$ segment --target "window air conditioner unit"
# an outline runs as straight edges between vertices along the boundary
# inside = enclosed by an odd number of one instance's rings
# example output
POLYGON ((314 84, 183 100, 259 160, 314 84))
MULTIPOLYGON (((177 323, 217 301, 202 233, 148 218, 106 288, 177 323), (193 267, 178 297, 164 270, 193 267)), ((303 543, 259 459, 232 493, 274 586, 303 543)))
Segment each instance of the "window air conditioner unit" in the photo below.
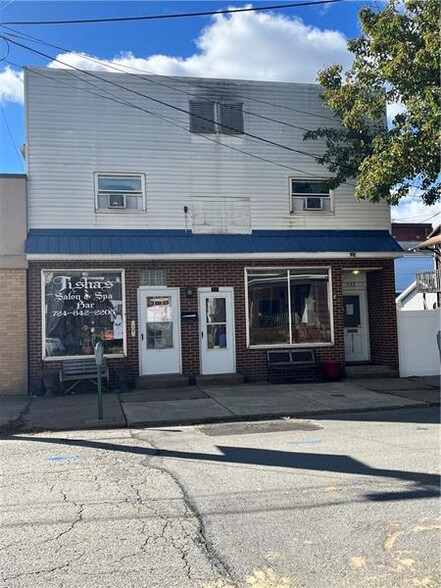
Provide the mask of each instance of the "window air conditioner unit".
POLYGON ((117 209, 127 208, 126 207, 126 199, 125 194, 109 194, 108 197, 108 208, 117 209))
POLYGON ((304 210, 322 210, 323 208, 323 199, 320 197, 308 197, 304 199, 304 210))

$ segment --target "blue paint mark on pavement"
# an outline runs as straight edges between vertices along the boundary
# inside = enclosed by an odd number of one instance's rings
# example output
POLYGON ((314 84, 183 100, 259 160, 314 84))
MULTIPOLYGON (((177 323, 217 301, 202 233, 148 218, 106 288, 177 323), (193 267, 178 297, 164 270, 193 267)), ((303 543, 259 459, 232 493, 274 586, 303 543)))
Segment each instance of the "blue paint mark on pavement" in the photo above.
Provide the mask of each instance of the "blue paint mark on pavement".
POLYGON ((48 458, 48 461, 55 463, 63 462, 68 461, 76 461, 85 459, 85 457, 77 456, 52 456, 48 458))
POLYGON ((303 441, 291 442, 288 444, 295 445, 305 445, 316 444, 321 443, 321 440, 305 440, 303 441))

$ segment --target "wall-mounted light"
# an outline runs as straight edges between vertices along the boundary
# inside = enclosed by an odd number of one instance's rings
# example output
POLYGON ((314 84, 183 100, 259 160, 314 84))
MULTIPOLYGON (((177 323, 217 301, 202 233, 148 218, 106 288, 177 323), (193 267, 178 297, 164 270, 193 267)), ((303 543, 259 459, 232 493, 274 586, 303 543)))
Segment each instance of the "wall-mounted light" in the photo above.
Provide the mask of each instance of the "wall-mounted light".
POLYGON ((192 286, 185 286, 185 292, 187 297, 192 297, 194 293, 194 287, 192 286))
POLYGON ((360 274, 360 270, 356 269, 354 269, 353 271, 352 269, 352 274, 354 275, 358 275, 360 274))

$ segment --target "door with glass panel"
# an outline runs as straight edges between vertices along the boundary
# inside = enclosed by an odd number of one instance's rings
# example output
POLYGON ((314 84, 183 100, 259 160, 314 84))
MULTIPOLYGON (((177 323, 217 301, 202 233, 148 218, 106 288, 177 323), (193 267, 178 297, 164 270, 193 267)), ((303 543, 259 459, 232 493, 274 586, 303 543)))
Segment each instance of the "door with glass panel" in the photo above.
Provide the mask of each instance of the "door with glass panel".
POLYGON ((138 295, 139 325, 141 374, 145 375, 156 374, 181 373, 180 333, 179 328, 179 290, 166 288, 162 289, 150 288, 152 289, 140 289, 138 295))
POLYGON ((233 289, 219 292, 199 292, 200 341, 201 369, 202 374, 235 373, 234 321, 233 289))

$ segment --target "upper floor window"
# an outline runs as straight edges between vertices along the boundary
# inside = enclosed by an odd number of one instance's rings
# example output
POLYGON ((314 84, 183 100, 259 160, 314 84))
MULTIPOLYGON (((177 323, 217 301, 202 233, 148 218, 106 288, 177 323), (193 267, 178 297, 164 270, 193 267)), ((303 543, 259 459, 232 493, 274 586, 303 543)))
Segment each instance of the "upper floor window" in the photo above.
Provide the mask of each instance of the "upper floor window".
POLYGON ((243 111, 243 103, 232 102, 194 101, 190 101, 190 132, 203 134, 208 133, 237 134, 241 134, 244 132, 243 111))
POLYGON ((122 211, 126 210, 132 212, 141 211, 145 209, 145 179, 143 174, 99 174, 96 174, 96 209, 99 211, 122 211))
POLYGON ((290 189, 291 213, 308 212, 333 212, 333 204, 332 199, 333 193, 327 185, 326 180, 319 179, 317 180, 302 180, 290 178, 290 189))

